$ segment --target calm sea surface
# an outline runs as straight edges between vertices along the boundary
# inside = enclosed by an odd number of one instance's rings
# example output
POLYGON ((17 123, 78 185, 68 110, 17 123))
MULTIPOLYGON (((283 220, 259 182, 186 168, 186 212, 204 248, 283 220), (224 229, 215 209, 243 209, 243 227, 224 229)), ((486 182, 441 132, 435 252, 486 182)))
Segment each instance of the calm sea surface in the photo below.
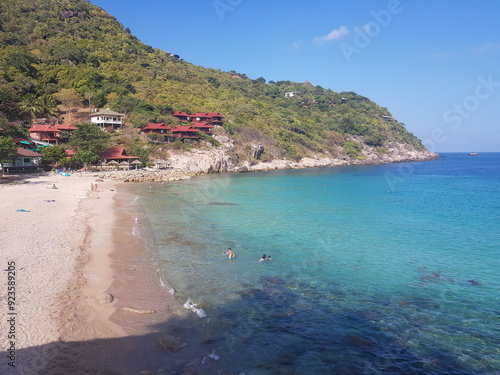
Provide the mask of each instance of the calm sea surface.
POLYGON ((138 218, 138 224, 147 235, 147 245, 155 254, 163 280, 189 310, 186 324, 197 324, 204 329, 204 342, 200 336, 200 348, 204 356, 198 373, 232 374, 500 374, 500 153, 483 153, 476 157, 460 154, 447 154, 433 162, 220 175, 160 185, 137 185, 138 202, 148 218, 138 218), (230 246, 236 254, 235 261, 229 261, 223 253, 230 246), (273 256, 271 261, 258 262, 263 253, 273 256))

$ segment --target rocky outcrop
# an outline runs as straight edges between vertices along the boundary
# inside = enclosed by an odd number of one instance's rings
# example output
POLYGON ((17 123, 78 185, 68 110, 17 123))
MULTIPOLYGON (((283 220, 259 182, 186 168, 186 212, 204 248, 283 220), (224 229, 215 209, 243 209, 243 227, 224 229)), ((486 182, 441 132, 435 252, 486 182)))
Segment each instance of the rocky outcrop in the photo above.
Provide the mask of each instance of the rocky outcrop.
MULTIPOLYGON (((247 161, 241 163, 233 142, 229 137, 220 136, 216 139, 221 143, 220 147, 214 148, 196 149, 186 152, 170 153, 168 160, 164 164, 156 162, 163 167, 125 171, 105 172, 97 172, 96 177, 126 182, 176 181, 190 178, 197 175, 230 172, 236 172, 240 173, 247 172, 266 171, 280 169, 299 169, 317 167, 329 167, 351 165, 375 164, 425 161, 435 159, 438 155, 426 150, 420 150, 409 144, 394 142, 387 144, 385 148, 375 148, 364 145, 360 153, 355 157, 348 156, 342 148, 337 149, 337 156, 313 155, 298 161, 287 159, 276 159, 265 162, 259 161, 254 158, 253 162, 247 161)), ((264 151, 264 147, 260 145, 255 145, 251 147, 254 156, 261 156, 264 151)))

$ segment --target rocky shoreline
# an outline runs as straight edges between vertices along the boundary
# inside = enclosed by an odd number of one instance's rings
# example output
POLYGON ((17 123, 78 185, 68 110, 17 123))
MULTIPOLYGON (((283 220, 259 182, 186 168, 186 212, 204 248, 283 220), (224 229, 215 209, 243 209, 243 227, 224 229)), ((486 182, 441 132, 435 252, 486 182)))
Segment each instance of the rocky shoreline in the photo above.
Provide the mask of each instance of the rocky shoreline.
MULTIPOLYGON (((123 182, 177 181, 200 175, 231 172, 241 173, 246 172, 255 172, 285 169, 298 169, 355 165, 370 165, 392 163, 414 162, 431 161, 440 155, 424 150, 420 150, 410 145, 401 143, 390 143, 382 153, 373 148, 365 146, 357 158, 351 158, 345 154, 340 154, 336 157, 329 157, 321 155, 316 155, 296 161, 287 159, 276 159, 268 162, 264 162, 256 160, 252 162, 246 161, 239 163, 239 159, 232 148, 226 147, 219 149, 202 150, 196 149, 189 151, 170 155, 167 163, 163 164, 159 161, 157 167, 122 171, 94 172, 100 178, 123 182)), ((259 149, 258 145, 254 148, 259 149)))

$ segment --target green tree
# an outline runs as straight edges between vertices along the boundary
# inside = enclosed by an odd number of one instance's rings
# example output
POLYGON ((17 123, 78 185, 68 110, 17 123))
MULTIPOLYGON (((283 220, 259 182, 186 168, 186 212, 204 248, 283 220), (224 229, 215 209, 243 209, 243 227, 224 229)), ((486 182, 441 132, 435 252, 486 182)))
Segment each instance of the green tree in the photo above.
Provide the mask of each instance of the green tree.
POLYGON ((31 118, 37 117, 38 115, 42 114, 43 110, 39 100, 35 94, 31 93, 28 93, 22 100, 19 104, 19 108, 20 108, 22 112, 29 114, 31 118))
POLYGON ((79 151, 90 151, 96 154, 98 154, 104 150, 108 145, 110 138, 109 134, 99 128, 96 124, 90 123, 84 123, 75 125, 78 129, 72 132, 69 143, 73 146, 77 147, 79 151))
POLYGON ((11 162, 14 157, 16 152, 17 146, 10 137, 4 137, 0 136, 0 165, 2 169, 2 173, 3 171, 3 163, 7 162, 11 162))
POLYGON ((57 101, 54 97, 54 96, 46 94, 38 98, 37 102, 40 109, 40 114, 46 116, 56 116, 58 112, 57 101))
POLYGON ((87 150, 88 151, 80 150, 71 158, 71 163, 79 167, 83 167, 87 168, 91 165, 96 163, 99 159, 99 157, 95 152, 87 150))
POLYGON ((42 161, 43 164, 52 166, 59 163, 61 160, 66 158, 66 153, 64 148, 60 146, 55 146, 51 147, 46 147, 44 148, 40 151, 43 156, 42 161))

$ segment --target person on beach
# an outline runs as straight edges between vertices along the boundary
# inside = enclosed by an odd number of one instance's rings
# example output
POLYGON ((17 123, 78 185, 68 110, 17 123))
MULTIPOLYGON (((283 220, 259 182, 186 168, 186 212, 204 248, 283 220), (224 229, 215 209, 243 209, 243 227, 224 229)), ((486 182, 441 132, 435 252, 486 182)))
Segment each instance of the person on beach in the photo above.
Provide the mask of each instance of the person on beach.
POLYGON ((226 252, 227 255, 229 260, 233 260, 235 257, 235 255, 231 248, 228 248, 228 250, 226 252))
POLYGON ((57 189, 57 187, 54 183, 52 186, 52 189, 57 189))

